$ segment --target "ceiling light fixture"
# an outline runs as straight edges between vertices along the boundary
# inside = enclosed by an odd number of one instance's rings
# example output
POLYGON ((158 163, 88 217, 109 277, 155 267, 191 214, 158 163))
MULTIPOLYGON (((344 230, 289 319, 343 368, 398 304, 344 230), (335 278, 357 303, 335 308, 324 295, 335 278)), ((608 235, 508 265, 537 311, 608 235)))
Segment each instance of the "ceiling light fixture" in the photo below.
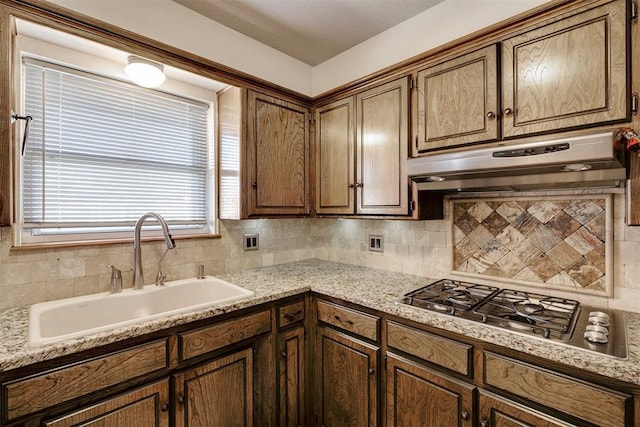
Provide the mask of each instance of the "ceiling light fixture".
POLYGON ((150 88, 158 87, 164 82, 166 78, 163 65, 137 56, 132 55, 128 57, 128 63, 125 67, 125 72, 130 79, 136 84, 143 87, 150 88))

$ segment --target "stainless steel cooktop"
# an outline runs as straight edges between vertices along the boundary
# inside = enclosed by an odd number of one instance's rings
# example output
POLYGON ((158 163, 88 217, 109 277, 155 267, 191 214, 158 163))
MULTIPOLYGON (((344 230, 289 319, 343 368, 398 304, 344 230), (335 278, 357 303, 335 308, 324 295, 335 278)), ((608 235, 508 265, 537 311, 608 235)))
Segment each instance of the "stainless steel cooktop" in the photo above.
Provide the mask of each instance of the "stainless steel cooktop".
POLYGON ((603 310, 581 305, 578 301, 535 293, 494 287, 449 279, 442 279, 410 292, 401 297, 397 302, 474 321, 528 335, 563 343, 572 346, 619 358, 627 358, 624 317, 621 313, 611 310, 603 310))

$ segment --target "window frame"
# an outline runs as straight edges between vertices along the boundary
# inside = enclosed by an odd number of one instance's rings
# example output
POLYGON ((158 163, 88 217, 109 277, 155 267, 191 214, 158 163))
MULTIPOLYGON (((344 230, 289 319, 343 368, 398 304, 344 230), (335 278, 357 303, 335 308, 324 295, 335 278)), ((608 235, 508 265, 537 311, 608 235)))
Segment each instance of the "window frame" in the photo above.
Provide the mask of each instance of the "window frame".
MULTIPOLYGON (((162 89, 149 89, 140 87, 122 78, 102 73, 98 70, 91 70, 81 65, 60 61, 50 57, 45 58, 38 54, 19 50, 19 71, 17 79, 20 90, 19 109, 24 112, 25 97, 23 58, 28 58, 50 64, 54 67, 60 67, 91 75, 100 80, 121 84, 143 91, 149 91, 180 99, 188 99, 208 105, 206 130, 207 134, 207 147, 206 160, 207 166, 206 189, 206 204, 207 214, 206 223, 200 228, 172 228, 175 222, 167 221, 173 238, 219 237, 219 229, 218 200, 217 202, 218 187, 217 96, 215 91, 194 85, 192 87, 208 93, 208 97, 199 98, 194 96, 175 93, 162 89)), ((120 243, 133 240, 133 226, 129 221, 125 230, 117 230, 106 232, 76 232, 69 230, 65 233, 33 236, 30 230, 35 228, 26 225, 23 213, 23 165, 20 146, 22 139, 24 128, 22 127, 17 138, 13 138, 14 167, 14 223, 13 243, 16 248, 23 247, 85 245, 101 243, 120 243)), ((142 231, 142 238, 147 239, 162 238, 162 232, 157 223, 147 222, 142 231)))

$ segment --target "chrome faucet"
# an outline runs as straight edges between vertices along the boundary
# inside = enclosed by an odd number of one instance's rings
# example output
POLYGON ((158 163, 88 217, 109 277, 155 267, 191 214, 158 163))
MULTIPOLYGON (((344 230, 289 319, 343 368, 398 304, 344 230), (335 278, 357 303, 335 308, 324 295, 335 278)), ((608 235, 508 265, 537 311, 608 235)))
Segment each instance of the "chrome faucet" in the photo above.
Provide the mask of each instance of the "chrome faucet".
POLYGON ((167 249, 167 250, 175 248, 175 243, 170 234, 167 223, 162 216, 154 212, 147 212, 140 217, 135 224, 134 235, 134 240, 133 244, 134 248, 134 262, 133 285, 133 289, 142 289, 144 285, 144 281, 141 258, 141 229, 145 220, 149 218, 155 218, 160 224, 162 228, 167 249))

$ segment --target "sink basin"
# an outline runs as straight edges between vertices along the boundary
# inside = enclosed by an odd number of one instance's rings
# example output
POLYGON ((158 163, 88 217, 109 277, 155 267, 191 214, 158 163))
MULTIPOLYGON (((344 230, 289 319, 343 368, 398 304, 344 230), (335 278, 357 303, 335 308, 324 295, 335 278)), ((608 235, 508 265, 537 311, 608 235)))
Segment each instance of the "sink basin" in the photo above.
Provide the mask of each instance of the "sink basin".
POLYGON ((37 346, 136 323, 175 314, 210 305, 225 303, 253 295, 251 291, 214 277, 206 277, 202 279, 187 279, 167 282, 163 287, 149 285, 140 290, 126 289, 117 294, 103 293, 35 304, 30 307, 29 320, 29 345, 37 346))

